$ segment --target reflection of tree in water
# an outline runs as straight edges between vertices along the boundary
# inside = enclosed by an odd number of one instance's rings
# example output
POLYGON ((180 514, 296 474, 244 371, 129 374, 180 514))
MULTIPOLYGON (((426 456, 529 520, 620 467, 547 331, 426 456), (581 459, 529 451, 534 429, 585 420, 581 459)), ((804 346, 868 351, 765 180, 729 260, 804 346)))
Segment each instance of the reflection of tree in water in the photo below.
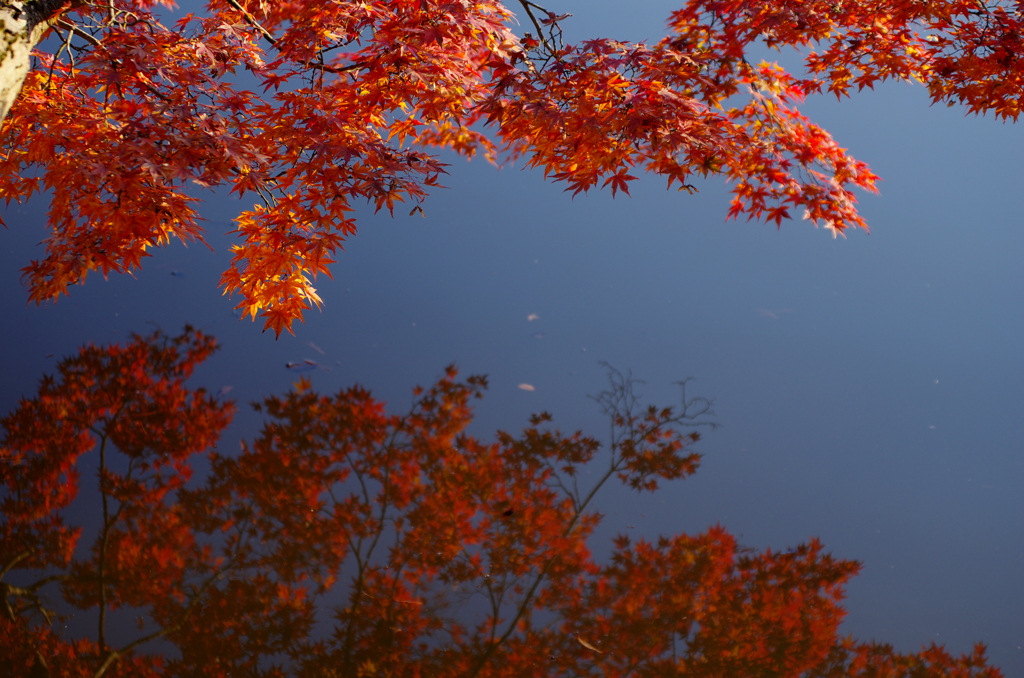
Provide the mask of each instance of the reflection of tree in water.
POLYGON ((188 328, 180 337, 136 337, 127 346, 85 347, 2 422, 3 487, 0 538, 5 609, 0 627, 0 674, 15 676, 585 676, 999 676, 977 652, 955 659, 936 646, 906 657, 885 646, 837 637, 844 585, 860 566, 830 557, 816 540, 784 553, 744 551, 723 528, 647 541, 618 537, 608 564, 595 563, 585 543, 602 517, 591 506, 597 491, 611 479, 643 492, 694 473, 700 457, 691 449, 709 412, 707 400, 685 400, 680 408, 641 407, 627 379, 613 372, 610 390, 598 397, 613 426, 609 448, 579 433, 564 435, 541 413, 517 436, 500 431, 491 443, 464 433, 487 381, 477 376, 460 381, 453 367, 402 415, 390 414, 361 387, 322 397, 303 379, 283 397, 269 397, 258 407, 268 418, 260 435, 233 457, 210 451, 210 473, 191 490, 186 487, 196 455, 211 450, 234 407, 183 385, 214 347, 213 339, 188 328), (77 548, 81 530, 64 522, 80 481, 75 469, 89 451, 97 456, 100 524, 90 549, 77 548), (89 610, 97 624, 91 639, 65 638, 53 611, 89 610), (596 485, 580 486, 580 471, 590 463, 598 472, 596 485), (138 619, 137 628, 124 628, 125 615, 138 619), (154 647, 174 647, 159 657, 154 647))

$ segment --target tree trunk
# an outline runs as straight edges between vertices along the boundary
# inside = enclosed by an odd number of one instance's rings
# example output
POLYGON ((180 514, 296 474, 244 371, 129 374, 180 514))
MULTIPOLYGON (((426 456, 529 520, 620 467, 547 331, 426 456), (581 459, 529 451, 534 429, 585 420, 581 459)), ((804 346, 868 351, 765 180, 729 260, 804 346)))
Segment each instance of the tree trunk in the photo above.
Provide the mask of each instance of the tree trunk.
POLYGON ((30 69, 30 56, 33 49, 51 25, 64 10, 71 7, 75 2, 67 0, 0 0, 0 123, 5 118, 19 92, 30 69))

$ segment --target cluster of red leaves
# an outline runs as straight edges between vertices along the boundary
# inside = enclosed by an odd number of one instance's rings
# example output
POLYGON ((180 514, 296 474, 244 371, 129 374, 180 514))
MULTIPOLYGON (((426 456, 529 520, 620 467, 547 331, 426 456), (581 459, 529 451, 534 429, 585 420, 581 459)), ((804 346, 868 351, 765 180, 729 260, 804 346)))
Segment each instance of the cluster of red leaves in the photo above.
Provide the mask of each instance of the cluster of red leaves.
POLYGON ((537 20, 534 3, 520 1, 539 34, 513 35, 514 15, 496 0, 409 0, 332 3, 252 0, 210 0, 204 16, 185 16, 169 27, 160 22, 170 0, 113 0, 108 3, 78 3, 60 18, 0 136, 0 195, 19 202, 42 190, 52 196, 46 257, 24 269, 32 300, 53 300, 91 272, 132 271, 155 245, 203 239, 190 185, 230 187, 232 193, 260 200, 238 217, 234 258, 221 280, 225 293, 240 293, 239 308, 278 334, 320 301, 312 280, 328 270, 343 241, 354 233, 353 201, 368 200, 377 210, 423 199, 445 168, 424 150, 437 146, 490 157, 522 157, 576 193, 598 186, 626 192, 637 168, 665 176, 670 184, 692 192, 691 177, 719 174, 733 182, 735 198, 728 214, 780 223, 794 211, 837 232, 866 225, 855 209, 854 186, 873 191, 876 177, 796 109, 806 94, 828 90, 840 96, 891 77, 924 81, 937 101, 962 102, 971 110, 1016 120, 1021 98, 1021 22, 1014 3, 989 1, 692 0, 670 17, 670 34, 653 46, 600 39, 577 45, 562 45, 558 15, 537 20), (794 77, 772 63, 751 64, 746 55, 759 44, 810 50, 805 78, 794 77))
POLYGON ((642 408, 628 379, 614 372, 610 389, 598 398, 612 422, 612 439, 606 448, 580 433, 565 435, 550 426, 551 416, 538 414, 518 436, 502 432, 489 444, 465 433, 487 382, 475 376, 460 382, 453 367, 407 411, 396 416, 359 386, 323 397, 304 380, 282 397, 269 397, 257 407, 268 417, 259 436, 233 456, 212 450, 234 407, 182 383, 215 346, 210 338, 188 328, 180 337, 135 337, 127 346, 86 347, 0 423, 0 582, 5 606, 0 618, 0 670, 4 675, 97 676, 473 676, 640 675, 999 678, 980 645, 972 655, 956 658, 934 645, 913 656, 838 636, 844 586, 860 565, 828 556, 816 540, 784 552, 743 550, 724 528, 636 542, 618 536, 607 564, 595 562, 587 543, 600 519, 592 500, 609 480, 643 491, 694 472, 700 457, 691 450, 710 403, 684 398, 681 408, 642 408), (97 625, 89 638, 69 639, 53 616, 78 610, 97 625), (95 467, 98 499, 75 505, 80 468, 95 467), (209 471, 201 482, 185 485, 196 456, 209 450, 209 471), (82 528, 64 524, 70 515, 83 516, 93 544, 77 544, 82 528))

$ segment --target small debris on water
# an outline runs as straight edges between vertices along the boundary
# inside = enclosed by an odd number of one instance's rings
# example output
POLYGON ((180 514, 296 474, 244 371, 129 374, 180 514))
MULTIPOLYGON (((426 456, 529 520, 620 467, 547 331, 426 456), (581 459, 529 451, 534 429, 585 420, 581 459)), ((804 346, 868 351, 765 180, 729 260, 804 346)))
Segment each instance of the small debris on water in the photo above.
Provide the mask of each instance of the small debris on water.
POLYGON ((518 386, 519 389, 525 391, 532 392, 536 390, 534 386, 530 384, 526 383, 520 383, 518 386))
POLYGON ((285 366, 288 370, 299 373, 311 371, 318 368, 319 364, 311 360, 307 359, 299 362, 288 362, 285 366))
POLYGON ((762 317, 778 320, 784 314, 793 312, 794 309, 790 308, 784 308, 782 309, 757 309, 757 313, 762 317))

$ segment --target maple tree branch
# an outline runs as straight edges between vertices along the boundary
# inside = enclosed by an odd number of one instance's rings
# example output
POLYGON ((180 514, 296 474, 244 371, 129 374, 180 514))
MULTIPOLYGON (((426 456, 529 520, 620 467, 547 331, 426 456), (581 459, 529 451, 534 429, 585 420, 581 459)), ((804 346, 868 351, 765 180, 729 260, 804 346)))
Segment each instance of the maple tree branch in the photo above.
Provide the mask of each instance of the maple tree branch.
POLYGON ((270 31, 264 27, 246 10, 235 0, 227 0, 228 4, 237 11, 242 14, 243 18, 254 28, 272 45, 276 46, 277 40, 270 31))
POLYGON ((538 32, 538 38, 548 46, 544 37, 543 28, 533 13, 532 6, 544 11, 548 11, 546 9, 527 0, 518 0, 526 12, 532 23, 538 32))
MULTIPOLYGON (((276 47, 278 41, 269 30, 262 26, 251 13, 246 10, 235 0, 226 0, 230 6, 243 15, 243 18, 254 28, 272 45, 276 47)), ((362 67, 363 63, 355 64, 341 68, 332 67, 321 63, 306 62, 301 65, 306 67, 331 73, 338 74, 357 68, 362 67)))
POLYGON ((67 53, 70 74, 74 75, 76 68, 74 49, 72 42, 75 32, 72 30, 68 30, 66 39, 62 43, 60 49, 56 52, 47 72, 47 79, 44 91, 50 92, 54 74, 60 58, 62 54, 67 53))
MULTIPOLYGON (((98 48, 105 49, 101 41, 93 35, 61 17, 54 21, 53 25, 69 32, 69 34, 77 35, 98 48)), ((71 42, 69 37, 68 43, 71 42)))

